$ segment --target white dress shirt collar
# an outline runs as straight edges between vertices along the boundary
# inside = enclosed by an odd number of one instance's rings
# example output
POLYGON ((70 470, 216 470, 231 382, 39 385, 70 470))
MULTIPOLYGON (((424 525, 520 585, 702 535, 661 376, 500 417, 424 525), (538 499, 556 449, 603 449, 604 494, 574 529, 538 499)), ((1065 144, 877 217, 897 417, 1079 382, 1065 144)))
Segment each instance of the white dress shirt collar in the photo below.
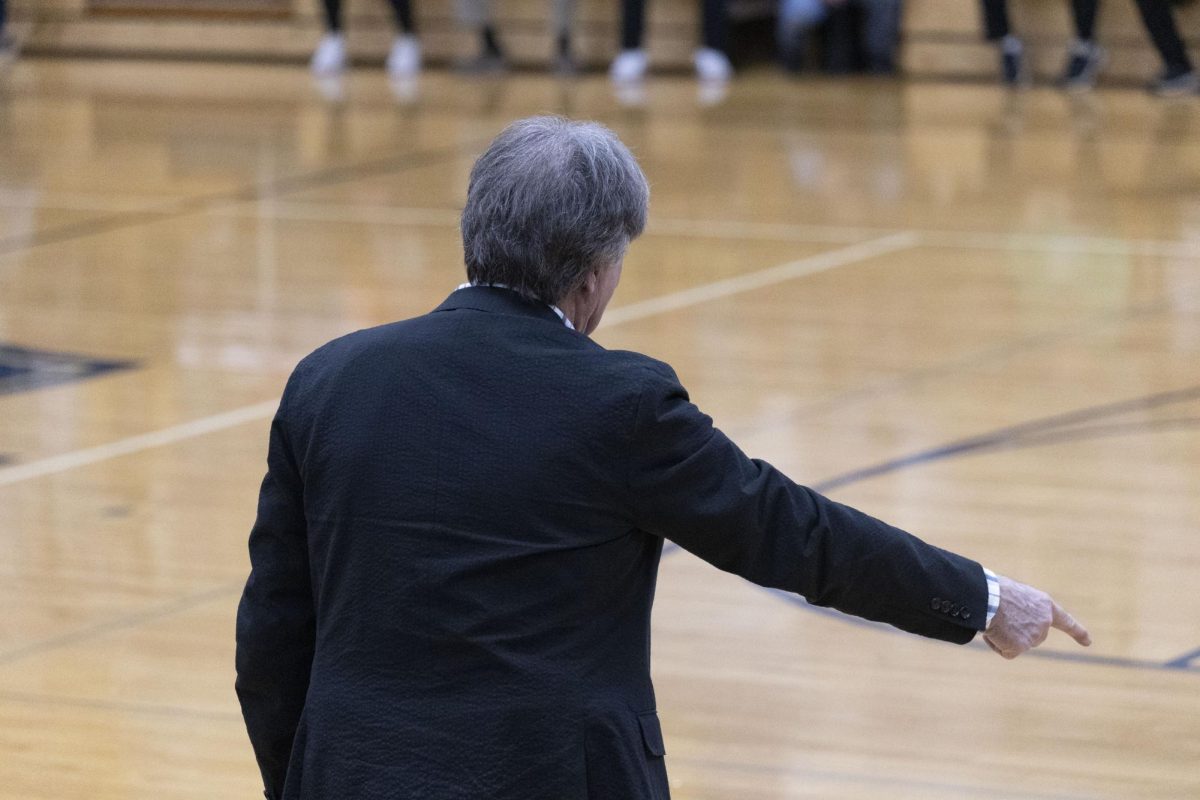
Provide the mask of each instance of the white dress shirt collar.
MULTIPOLYGON (((478 283, 468 282, 460 285, 456 288, 456 291, 467 288, 476 287, 498 288, 512 291, 516 291, 506 284, 496 283, 478 283)), ((555 305, 551 304, 547 304, 550 309, 556 314, 568 329, 572 330, 576 330, 572 323, 561 309, 555 305)))

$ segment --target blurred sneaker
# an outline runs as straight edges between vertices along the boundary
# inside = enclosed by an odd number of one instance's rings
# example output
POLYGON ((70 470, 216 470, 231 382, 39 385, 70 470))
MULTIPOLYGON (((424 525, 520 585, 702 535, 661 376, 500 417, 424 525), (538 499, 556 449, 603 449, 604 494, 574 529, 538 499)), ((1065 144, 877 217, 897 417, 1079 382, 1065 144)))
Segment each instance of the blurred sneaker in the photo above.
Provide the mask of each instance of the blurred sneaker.
POLYGON ((1069 51, 1067 63, 1060 81, 1063 87, 1070 90, 1086 90, 1094 87, 1098 74, 1106 59, 1103 50, 1093 42, 1080 40, 1076 40, 1069 51))
POLYGON ((1194 70, 1167 70, 1147 86, 1151 94, 1162 97, 1182 96, 1197 93, 1200 89, 1200 79, 1194 70))
POLYGON ((1009 86, 1018 86, 1026 84, 1028 80, 1024 55, 1024 44, 1020 39, 1011 35, 1004 37, 1000 44, 1001 64, 1001 73, 1003 82, 1009 86))
POLYGON ((312 57, 310 65, 313 72, 318 75, 331 75, 342 71, 346 65, 346 48, 344 35, 331 33, 322 37, 312 57))
POLYGON ((721 51, 711 48, 701 48, 694 53, 693 61, 697 76, 703 82, 727 82, 733 77, 733 68, 727 56, 721 51))
POLYGON ((617 83, 634 83, 643 80, 648 67, 648 56, 643 48, 622 50, 611 64, 609 71, 610 79, 617 83))
POLYGON ((387 71, 392 78, 400 78, 412 76, 418 73, 421 67, 421 50, 419 42, 415 36, 409 35, 403 35, 396 38, 390 50, 386 63, 387 71))

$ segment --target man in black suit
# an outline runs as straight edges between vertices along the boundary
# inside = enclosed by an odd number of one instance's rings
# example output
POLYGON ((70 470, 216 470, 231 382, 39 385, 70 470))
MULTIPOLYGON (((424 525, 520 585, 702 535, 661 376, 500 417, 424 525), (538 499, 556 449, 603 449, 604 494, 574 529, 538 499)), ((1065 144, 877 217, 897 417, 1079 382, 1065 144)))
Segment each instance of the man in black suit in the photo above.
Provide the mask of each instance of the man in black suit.
POLYGON ((461 225, 469 283, 426 316, 351 334, 327 344, 300 362, 288 383, 271 430, 266 474, 250 544, 252 569, 238 613, 237 690, 269 798, 340 800, 387 798, 542 800, 666 800, 669 793, 650 671, 650 613, 662 543, 668 538, 716 566, 760 584, 801 593, 809 601, 941 640, 966 643, 979 631, 1007 658, 1039 643, 1053 623, 1087 644, 1087 633, 1046 596, 798 485, 768 464, 747 457, 694 405, 668 365, 636 353, 605 350, 590 339, 616 287, 626 247, 645 225, 649 189, 634 158, 609 130, 597 125, 544 117, 519 121, 501 133, 473 168, 461 225))

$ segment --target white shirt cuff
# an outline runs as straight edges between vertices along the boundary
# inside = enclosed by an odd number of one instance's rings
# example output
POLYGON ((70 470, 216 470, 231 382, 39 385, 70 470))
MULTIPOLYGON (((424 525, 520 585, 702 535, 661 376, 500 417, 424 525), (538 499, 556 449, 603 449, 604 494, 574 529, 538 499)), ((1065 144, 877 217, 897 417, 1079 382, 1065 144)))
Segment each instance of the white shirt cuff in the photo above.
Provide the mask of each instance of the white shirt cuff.
POLYGON ((999 580, 995 574, 990 570, 985 567, 983 569, 987 583, 988 593, 987 614, 986 612, 985 629, 990 626, 992 621, 998 609, 1000 600, 1000 587, 999 580))

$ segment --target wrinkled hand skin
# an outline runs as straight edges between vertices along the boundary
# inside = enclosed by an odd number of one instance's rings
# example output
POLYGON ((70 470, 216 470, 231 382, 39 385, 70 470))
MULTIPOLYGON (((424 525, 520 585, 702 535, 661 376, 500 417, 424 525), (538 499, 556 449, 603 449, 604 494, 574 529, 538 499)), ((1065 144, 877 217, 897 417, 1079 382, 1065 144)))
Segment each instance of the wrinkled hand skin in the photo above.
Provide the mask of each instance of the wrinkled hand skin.
POLYGON ((1088 647, 1091 643, 1089 632, 1046 593, 1033 587, 1000 576, 1000 604, 992 621, 984 633, 983 639, 993 650, 1006 659, 1013 659, 1045 641, 1051 628, 1056 628, 1068 634, 1080 645, 1088 647))

